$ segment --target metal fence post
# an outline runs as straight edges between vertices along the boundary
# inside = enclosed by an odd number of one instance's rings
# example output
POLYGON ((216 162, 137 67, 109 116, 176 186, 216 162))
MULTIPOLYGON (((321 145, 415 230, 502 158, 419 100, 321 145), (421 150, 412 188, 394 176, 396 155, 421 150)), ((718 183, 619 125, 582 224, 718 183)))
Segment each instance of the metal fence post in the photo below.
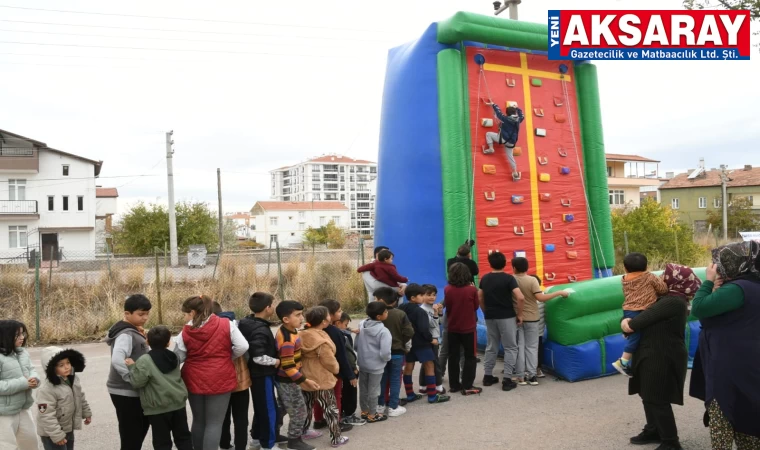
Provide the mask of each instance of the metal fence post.
POLYGON ((359 241, 360 261, 361 265, 365 265, 365 250, 364 239, 362 236, 359 241))
POLYGON ((168 266, 167 257, 168 250, 167 246, 167 242, 165 240, 164 247, 164 280, 167 280, 167 264, 168 266))
POLYGON ((41 254, 39 251, 35 253, 35 319, 35 336, 37 341, 39 341, 41 336, 40 327, 40 306, 41 294, 40 271, 40 262, 41 254))
POLYGON ((109 280, 113 281, 112 269, 111 268, 111 256, 110 247, 107 241, 105 245, 106 247, 107 259, 107 263, 109 278, 109 280))
POLYGON ((285 294, 285 288, 283 275, 282 271, 281 260, 281 254, 280 249, 279 242, 280 241, 276 240, 276 255, 277 259, 278 281, 278 288, 284 301, 286 297, 285 294))
POLYGON ((157 249, 155 247, 154 249, 156 278, 155 282, 156 286, 157 301, 158 309, 158 320, 160 324, 163 324, 162 307, 161 291, 160 270, 159 261, 157 249))
POLYGON ((627 231, 624 231, 624 238, 625 254, 627 255, 629 252, 629 248, 627 231))

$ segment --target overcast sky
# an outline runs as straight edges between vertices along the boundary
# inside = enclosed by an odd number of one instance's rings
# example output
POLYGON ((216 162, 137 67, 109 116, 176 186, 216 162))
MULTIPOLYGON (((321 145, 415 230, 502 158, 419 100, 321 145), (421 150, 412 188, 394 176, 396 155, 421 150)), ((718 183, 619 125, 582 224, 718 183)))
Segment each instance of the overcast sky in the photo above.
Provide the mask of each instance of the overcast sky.
MULTIPOLYGON (((0 128, 42 141, 55 148, 105 161, 99 185, 119 187, 121 211, 138 200, 166 202, 165 131, 174 129, 176 198, 207 201, 216 207, 216 167, 223 169, 224 211, 249 210, 256 201, 269 198, 269 170, 330 152, 373 161, 377 156, 379 122, 387 49, 418 37, 428 25, 462 10, 493 14, 490 0, 385 0, 381 2, 346 0, 264 2, 260 1, 135 0, 130 2, 83 0, 0 0, 0 128), (43 11, 17 8, 56 9, 60 11, 43 11)), ((703 156, 708 167, 760 165, 760 83, 760 54, 754 53, 751 61, 638 61, 598 62, 606 147, 607 152, 636 154, 661 160, 660 172, 693 168, 703 156)), ((549 9, 680 9, 681 0, 524 0, 520 8, 520 20, 546 23, 549 9)))

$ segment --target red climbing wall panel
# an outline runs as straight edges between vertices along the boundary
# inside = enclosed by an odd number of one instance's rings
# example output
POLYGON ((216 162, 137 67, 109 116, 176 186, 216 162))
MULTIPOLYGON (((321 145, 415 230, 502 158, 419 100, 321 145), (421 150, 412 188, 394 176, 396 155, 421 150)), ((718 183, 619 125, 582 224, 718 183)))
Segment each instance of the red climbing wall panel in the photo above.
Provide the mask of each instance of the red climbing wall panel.
MULTIPOLYGON (((588 217, 582 174, 583 161, 572 63, 567 62, 569 82, 560 79, 559 61, 550 61, 543 55, 522 54, 518 52, 468 47, 467 54, 470 119, 474 173, 475 216, 479 263, 482 273, 488 273, 487 250, 500 250, 510 262, 518 251, 524 251, 531 265, 530 273, 537 273, 548 285, 592 278, 588 217), (521 154, 515 157, 522 179, 513 182, 503 145, 495 145, 495 154, 483 155, 482 148, 486 143, 486 132, 498 132, 499 121, 495 119, 492 109, 481 101, 490 95, 504 112, 508 101, 517 102, 527 119, 522 123, 518 143, 521 154), (484 80, 474 59, 476 52, 485 56, 484 80), (495 166, 496 174, 484 173, 483 165, 495 166), (493 119, 493 127, 482 126, 481 119, 493 119), (563 221, 563 214, 571 214, 574 218, 572 222, 563 221), (498 226, 487 226, 489 219, 498 219, 498 226), (536 128, 546 130, 545 137, 537 136, 536 128), (548 174, 549 182, 540 181, 541 174, 548 174), (485 195, 494 192, 496 200, 488 200, 485 195), (513 203, 513 196, 522 197, 522 203, 513 203), (545 248, 546 244, 554 246, 554 252, 545 248), (555 273, 554 281, 546 277, 555 273)), ((510 263, 506 270, 512 271, 510 263)))

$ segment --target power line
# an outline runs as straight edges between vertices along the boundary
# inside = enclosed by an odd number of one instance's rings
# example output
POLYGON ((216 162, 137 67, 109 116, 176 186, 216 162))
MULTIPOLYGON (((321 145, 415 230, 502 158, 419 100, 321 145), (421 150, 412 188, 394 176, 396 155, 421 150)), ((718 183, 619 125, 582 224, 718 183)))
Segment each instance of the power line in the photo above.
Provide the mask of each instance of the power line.
POLYGON ((109 29, 117 29, 139 31, 150 31, 169 32, 186 33, 209 34, 221 35, 244 36, 269 37, 287 38, 298 39, 335 40, 342 41, 346 40, 366 42, 387 42, 386 40, 349 37, 323 36, 303 35, 290 35, 259 33, 227 32, 220 31, 192 30, 140 27, 130 27, 80 24, 74 24, 54 22, 21 21, 17 20, 0 19, 0 22, 45 25, 109 29))
POLYGON ((0 8, 4 8, 25 10, 74 14, 106 16, 153 19, 216 23, 268 26, 275 27, 308 28, 306 29, 322 29, 346 31, 365 32, 388 33, 386 30, 379 30, 344 28, 294 24, 281 24, 261 22, 254 22, 196 18, 161 16, 155 16, 128 14, 77 11, 22 7, 16 6, 0 5, 0 8))
MULTIPOLYGON (((151 174, 139 174, 137 175, 121 175, 115 176, 81 177, 74 177, 39 179, 34 178, 32 179, 25 179, 27 183, 31 182, 48 181, 58 181, 65 180, 69 181, 84 180, 93 180, 109 178, 124 178, 147 177, 153 177, 159 175, 151 174)), ((0 180, 0 183, 4 183, 8 181, 0 180)))

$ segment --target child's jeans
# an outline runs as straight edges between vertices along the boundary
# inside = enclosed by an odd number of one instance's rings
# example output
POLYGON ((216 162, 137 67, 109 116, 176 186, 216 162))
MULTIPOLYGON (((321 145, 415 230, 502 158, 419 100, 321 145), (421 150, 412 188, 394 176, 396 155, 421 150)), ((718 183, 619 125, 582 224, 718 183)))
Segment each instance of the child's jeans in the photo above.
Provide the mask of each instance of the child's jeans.
POLYGON ((390 394, 388 404, 389 409, 396 409, 399 405, 399 394, 401 386, 401 376, 404 364, 404 355, 393 354, 390 361, 386 365, 381 382, 381 395, 378 396, 378 406, 385 406, 385 399, 383 394, 385 389, 385 386, 390 385, 390 394))
MULTIPOLYGON (((630 353, 635 353, 638 348, 640 339, 640 332, 634 332, 634 333, 627 335, 627 341, 623 352, 630 353)), ((643 311, 628 311, 624 310, 624 318, 632 319, 638 316, 643 311)))
POLYGON ((49 437, 45 436, 41 437, 42 442, 44 450, 74 450, 74 432, 70 432, 66 434, 66 439, 67 443, 63 445, 58 445, 52 441, 49 437))

